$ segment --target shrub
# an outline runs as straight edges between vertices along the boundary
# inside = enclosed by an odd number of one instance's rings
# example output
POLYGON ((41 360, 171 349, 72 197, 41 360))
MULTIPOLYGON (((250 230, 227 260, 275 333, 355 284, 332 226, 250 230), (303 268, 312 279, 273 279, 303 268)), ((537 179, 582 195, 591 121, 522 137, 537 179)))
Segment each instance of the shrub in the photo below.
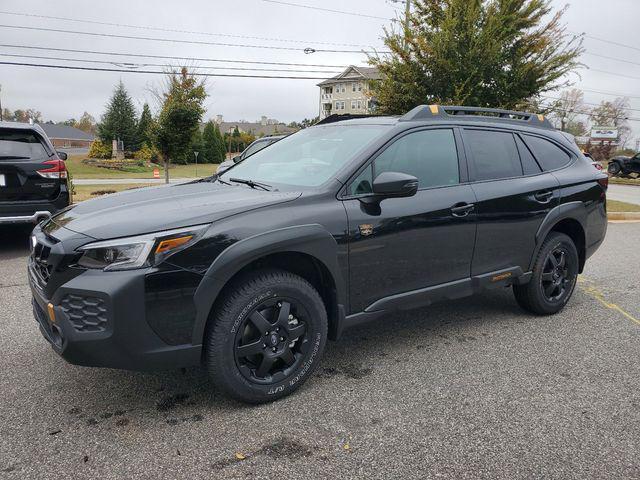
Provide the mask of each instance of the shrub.
POLYGON ((158 161, 158 153, 155 147, 151 147, 145 144, 139 150, 134 153, 133 158, 146 164, 158 161))
POLYGON ((91 158, 110 159, 112 155, 112 146, 101 141, 97 139, 92 142, 89 150, 88 155, 91 158))

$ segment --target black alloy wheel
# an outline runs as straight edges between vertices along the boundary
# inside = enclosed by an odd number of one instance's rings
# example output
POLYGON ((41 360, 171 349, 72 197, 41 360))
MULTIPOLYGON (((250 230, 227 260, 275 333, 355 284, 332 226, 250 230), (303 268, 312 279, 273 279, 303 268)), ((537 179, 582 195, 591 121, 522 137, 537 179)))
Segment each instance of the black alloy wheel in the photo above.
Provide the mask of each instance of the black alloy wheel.
POLYGON ((540 279, 543 293, 546 299, 550 302, 555 302, 562 298, 566 291, 570 283, 569 270, 566 259, 568 254, 565 248, 561 246, 551 251, 547 256, 540 279))
POLYGON ((538 315, 551 315, 562 310, 571 297, 576 286, 580 263, 578 252, 572 239, 567 234, 551 231, 541 246, 533 265, 531 278, 529 282, 524 284, 515 284, 513 288, 516 300, 523 309, 538 315))
POLYGON ((307 351, 309 344, 307 337, 307 323, 304 319, 308 316, 303 306, 297 304, 290 298, 272 298, 256 307, 243 321, 236 336, 235 349, 235 359, 237 367, 245 378, 253 382, 262 383, 274 383, 286 379, 297 367, 307 351))

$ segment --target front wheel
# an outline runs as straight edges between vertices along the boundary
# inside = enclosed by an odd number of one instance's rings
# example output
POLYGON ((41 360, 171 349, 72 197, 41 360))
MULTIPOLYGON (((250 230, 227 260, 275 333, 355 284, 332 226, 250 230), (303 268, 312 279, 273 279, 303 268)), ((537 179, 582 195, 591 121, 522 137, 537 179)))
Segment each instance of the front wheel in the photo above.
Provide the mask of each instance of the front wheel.
POLYGON ((223 297, 214 310, 206 336, 205 351, 205 362, 214 382, 233 398, 250 403, 263 403, 288 395, 304 383, 312 374, 321 358, 327 338, 327 314, 320 295, 306 280, 288 272, 276 270, 263 270, 245 274, 222 292, 223 297))
POLYGON ((540 315, 549 315, 559 312, 566 304, 571 297, 576 284, 579 267, 579 257, 574 243, 570 237, 562 233, 552 232, 545 240, 539 252, 534 265, 531 280, 526 285, 514 285, 513 290, 517 301, 522 308, 530 312, 540 315))

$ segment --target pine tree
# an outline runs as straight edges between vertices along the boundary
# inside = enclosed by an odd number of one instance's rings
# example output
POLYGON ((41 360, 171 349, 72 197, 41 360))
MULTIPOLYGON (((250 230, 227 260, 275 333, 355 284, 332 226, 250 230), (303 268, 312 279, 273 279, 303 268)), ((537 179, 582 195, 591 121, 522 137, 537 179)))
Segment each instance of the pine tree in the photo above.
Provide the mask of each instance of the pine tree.
POLYGON ((116 87, 98 126, 98 135, 102 142, 109 144, 115 139, 122 141, 126 150, 135 150, 137 147, 137 129, 136 114, 133 102, 126 90, 121 80, 116 87))
POLYGON ((202 158, 203 163, 221 163, 221 155, 218 136, 216 133, 216 127, 213 121, 209 121, 205 126, 203 132, 203 151, 202 158))
POLYGON ((142 111, 140 117, 138 121, 137 133, 137 137, 139 148, 146 146, 151 147, 152 143, 151 134, 153 119, 148 103, 144 103, 142 111))
POLYGON ((227 160, 226 159, 227 153, 227 149, 224 137, 222 134, 218 125, 216 125, 215 128, 217 138, 217 142, 220 154, 221 161, 227 160))

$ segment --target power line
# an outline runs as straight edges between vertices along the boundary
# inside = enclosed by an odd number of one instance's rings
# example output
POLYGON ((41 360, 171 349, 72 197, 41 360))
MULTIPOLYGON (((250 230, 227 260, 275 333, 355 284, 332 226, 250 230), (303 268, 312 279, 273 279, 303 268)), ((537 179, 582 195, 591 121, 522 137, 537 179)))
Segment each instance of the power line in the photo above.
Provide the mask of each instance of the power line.
MULTIPOLYGON (((567 113, 572 113, 584 115, 590 118, 594 116, 593 114, 577 111, 555 107, 551 105, 544 105, 543 103, 542 107, 552 111, 567 113)), ((624 120, 629 121, 640 122, 640 118, 624 117, 610 117, 610 119, 617 120, 624 120)))
POLYGON ((620 97, 626 97, 636 99, 640 99, 640 96, 629 95, 627 94, 616 92, 597 90, 582 88, 579 89, 587 92, 613 96, 620 97))
MULTIPOLYGON (((122 68, 126 68, 133 70, 143 67, 166 67, 169 66, 165 64, 149 63, 136 63, 120 62, 104 60, 98 60, 70 58, 17 54, 0 53, 0 57, 26 58, 44 60, 49 60, 98 64, 114 65, 122 68)), ((246 71, 266 71, 279 72, 302 73, 318 73, 337 74, 341 72, 335 71, 312 70, 290 69, 264 68, 256 67, 239 67, 217 66, 201 66, 199 65, 194 68, 203 69, 223 70, 246 71)))
POLYGON ((296 63, 256 61, 229 59, 218 59, 195 57, 169 56, 146 54, 125 53, 115 52, 104 52, 92 50, 70 49, 52 47, 34 46, 7 44, 0 44, 0 47, 50 51, 103 55, 127 57, 146 58, 173 60, 195 61, 202 62, 221 62, 247 64, 274 65, 287 66, 315 67, 334 68, 345 68, 345 65, 332 65, 316 64, 296 63))
POLYGON ((306 44, 310 43, 335 46, 362 47, 369 47, 371 45, 327 42, 315 41, 311 42, 304 40, 283 39, 270 37, 264 37, 234 34, 216 33, 212 32, 196 31, 139 25, 100 21, 75 18, 17 12, 5 11, 0 10, 0 14, 25 17, 56 20, 98 25, 139 29, 154 31, 160 31, 172 33, 181 33, 211 36, 269 41, 287 43, 301 43, 306 44))
POLYGON ((616 72, 611 72, 604 70, 595 69, 591 68, 588 68, 588 70, 595 72, 611 75, 615 75, 615 76, 627 78, 631 79, 640 80, 640 77, 633 76, 621 74, 616 72))
POLYGON ((572 31, 567 31, 574 35, 583 35, 584 37, 593 39, 602 42, 612 44, 618 46, 635 50, 640 52, 640 47, 630 45, 598 37, 582 32, 580 33, 572 31))
POLYGON ((608 59, 614 61, 626 63, 640 66, 640 62, 635 62, 628 60, 617 58, 612 57, 605 55, 598 54, 589 52, 585 52, 586 56, 587 55, 608 59))
MULTIPOLYGON (((116 38, 134 40, 155 41, 184 44, 207 45, 246 48, 267 49, 299 52, 304 50, 294 47, 245 44, 240 44, 192 40, 140 36, 81 31, 40 27, 23 26, 0 24, 0 28, 6 28, 22 30, 31 30, 80 35, 99 37, 116 38)), ((374 51, 356 50, 318 49, 310 49, 314 52, 331 53, 375 53, 374 51)))
POLYGON ((365 14, 363 14, 356 12, 345 11, 326 8, 296 3, 278 0, 261 0, 268 3, 279 4, 283 5, 309 9, 328 12, 361 17, 389 21, 395 21, 389 18, 365 14))
MULTIPOLYGON (((553 97, 545 95, 541 95, 541 97, 548 99, 555 100, 564 100, 561 98, 557 97, 553 97)), ((598 107, 602 105, 598 104, 592 103, 582 101, 583 105, 598 107)), ((630 108, 626 108, 626 110, 640 112, 640 109, 630 108)), ((583 112, 583 114, 588 114, 585 112, 583 112)))
MULTIPOLYGON (((153 74, 167 75, 168 72, 162 71, 140 70, 133 70, 121 68, 109 68, 91 67, 51 64, 40 64, 21 62, 16 62, 0 61, 0 65, 23 66, 42 68, 90 71, 126 73, 153 74)), ((201 73, 195 72, 190 74, 195 76, 206 77, 252 78, 267 79, 313 80, 325 80, 326 77, 287 76, 257 75, 230 74, 208 73, 201 73)))

